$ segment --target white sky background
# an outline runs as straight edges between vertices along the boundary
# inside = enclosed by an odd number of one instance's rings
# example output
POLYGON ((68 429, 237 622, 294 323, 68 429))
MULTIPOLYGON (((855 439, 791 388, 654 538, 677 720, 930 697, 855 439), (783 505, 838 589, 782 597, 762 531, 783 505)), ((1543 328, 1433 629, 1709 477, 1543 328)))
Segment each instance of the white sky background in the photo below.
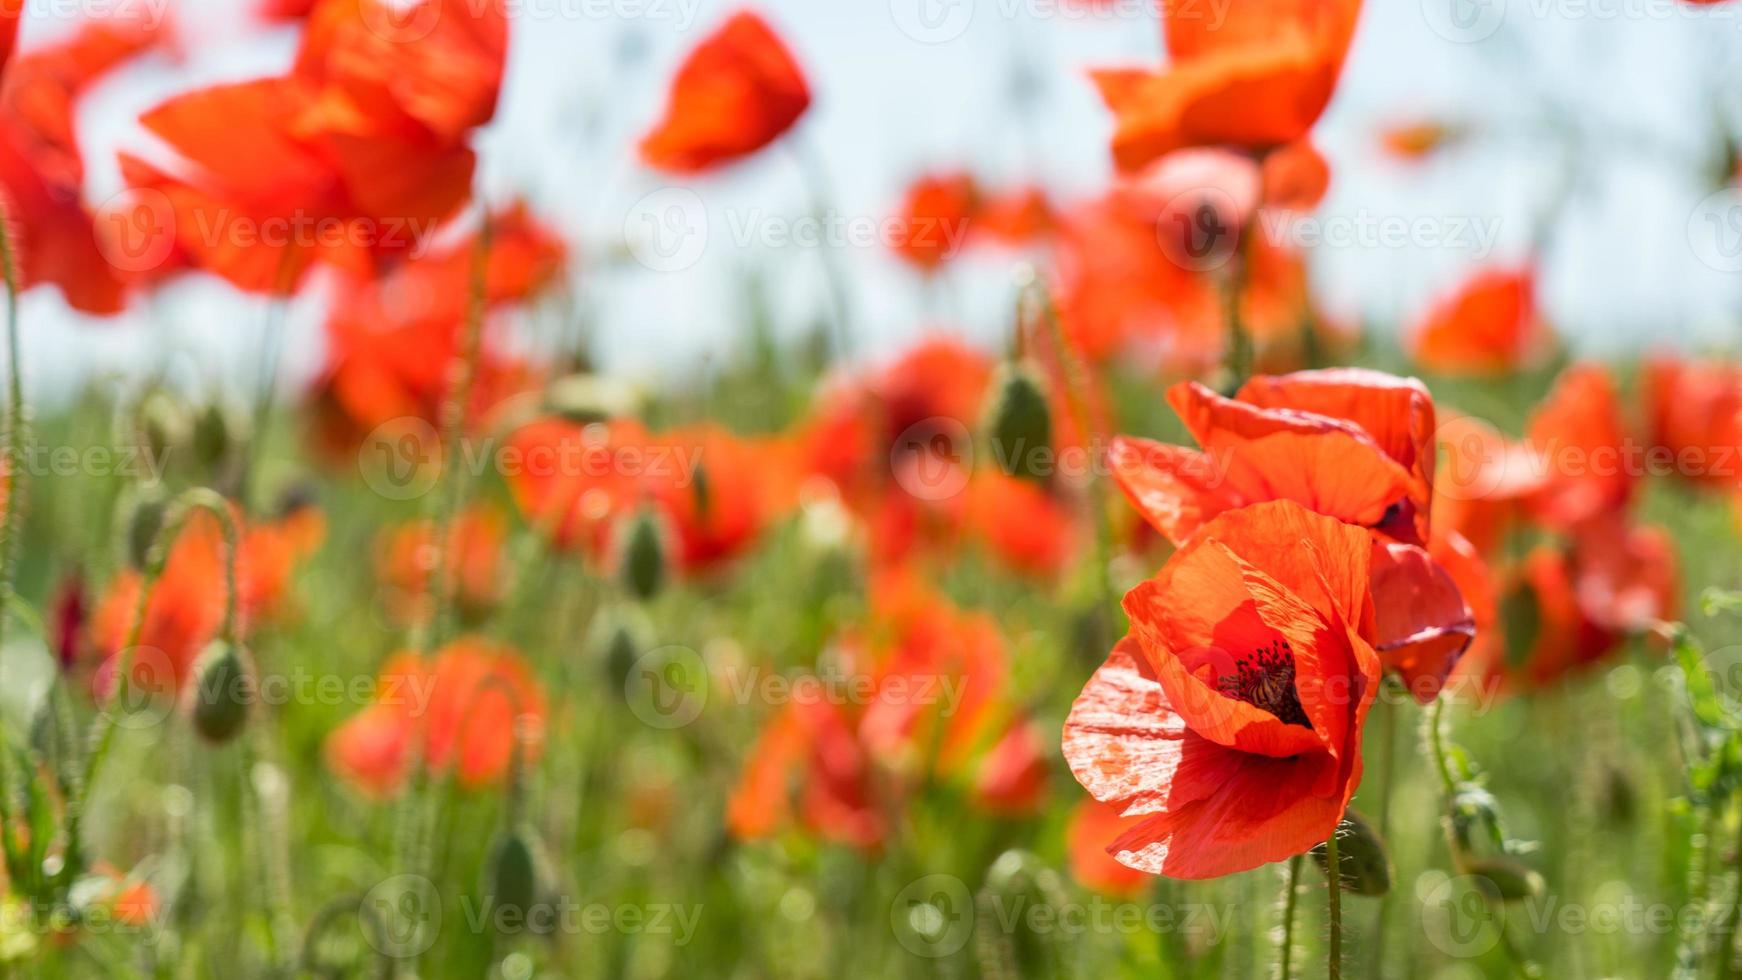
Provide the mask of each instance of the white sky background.
MULTIPOLYGON (((1317 132, 1335 175, 1319 217, 1328 231, 1417 223, 1416 239, 1402 247, 1364 240, 1314 251, 1313 274, 1323 303, 1389 331, 1478 260, 1465 224, 1498 230, 1493 258, 1516 256, 1569 161, 1579 178, 1544 286, 1549 317, 1582 348, 1607 353, 1645 344, 1734 345, 1742 336, 1742 273, 1703 263, 1689 229, 1701 201, 1717 187, 1702 170, 1717 153, 1716 113, 1742 126, 1741 91, 1742 11, 1698 10, 1662 0, 1459 0, 1464 21, 1447 20, 1449 0, 1369 0, 1337 99, 1317 132), (1424 114, 1479 122, 1495 133, 1419 168, 1404 168, 1378 157, 1372 133, 1380 122, 1424 114)), ((736 244, 742 227, 766 230, 807 211, 807 197, 791 154, 779 149, 689 186, 705 206, 710 231, 700 258, 683 272, 659 273, 622 260, 602 271, 588 261, 624 248, 624 225, 644 195, 675 183, 637 166, 632 147, 661 107, 670 70, 699 36, 740 4, 703 0, 509 0, 519 10, 499 116, 480 138, 485 192, 497 203, 524 194, 580 253, 579 288, 601 306, 599 349, 607 366, 640 375, 671 371, 741 338, 743 269, 761 267, 786 323, 819 309, 824 297, 816 249, 736 244)), ((908 179, 925 169, 965 165, 993 183, 1037 178, 1066 199, 1095 193, 1106 182, 1108 119, 1083 75, 1087 66, 1158 59, 1158 24, 1137 0, 1117 0, 1102 14, 1066 13, 1063 0, 764 0, 758 5, 792 45, 811 79, 816 100, 798 135, 829 171, 837 217, 876 222, 893 210, 908 179), (1016 65, 1026 59, 1040 90, 1026 121, 1011 108, 1016 65), (928 44, 908 35, 924 4, 940 26, 928 44)), ((93 320, 70 313, 51 290, 36 290, 25 302, 26 359, 37 394, 63 397, 89 376, 171 365, 180 375, 245 383, 252 375, 267 307, 210 280, 187 279, 120 319, 93 320)), ((94 199, 119 189, 113 149, 147 143, 133 122, 140 111, 181 88, 277 72, 290 62, 296 32, 249 26, 239 0, 30 0, 25 47, 52 37, 93 4, 170 4, 186 35, 187 60, 158 59, 116 75, 88 98, 80 123, 94 199)), ((1006 328, 1010 256, 975 253, 932 296, 882 248, 840 247, 858 302, 862 351, 886 351, 927 329, 953 329, 990 341, 1006 328)), ((294 304, 286 371, 302 377, 319 361, 320 293, 294 304)))

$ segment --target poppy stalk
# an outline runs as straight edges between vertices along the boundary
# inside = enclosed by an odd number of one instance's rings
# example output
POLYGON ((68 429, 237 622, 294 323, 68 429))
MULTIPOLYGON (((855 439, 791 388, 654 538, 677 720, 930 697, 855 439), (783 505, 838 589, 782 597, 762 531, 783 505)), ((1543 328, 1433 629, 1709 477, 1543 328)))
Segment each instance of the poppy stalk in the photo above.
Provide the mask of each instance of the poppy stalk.
POLYGON ((74 796, 67 803, 67 851, 65 863, 67 881, 75 880, 83 871, 82 821, 92 788, 112 745, 117 712, 124 707, 135 651, 143 634, 150 599, 168 563, 171 548, 194 513, 202 510, 211 514, 219 524, 223 541, 225 581, 225 605, 219 640, 233 644, 238 641, 240 593, 238 585, 238 558, 240 531, 229 502, 210 488, 192 488, 177 497, 150 550, 129 623, 126 643, 116 655, 109 694, 96 716, 88 743, 92 746, 74 796))
MULTIPOLYGON (((0 270, 6 285, 7 375, 7 409, 0 460, 0 536, 0 650, 4 649, 6 630, 14 600, 14 581, 23 511, 22 488, 16 469, 30 440, 21 375, 18 317, 18 284, 17 265, 8 217, 0 206, 0 270)), ((15 50, 19 24, 24 11, 24 0, 0 0, 0 77, 15 50)))

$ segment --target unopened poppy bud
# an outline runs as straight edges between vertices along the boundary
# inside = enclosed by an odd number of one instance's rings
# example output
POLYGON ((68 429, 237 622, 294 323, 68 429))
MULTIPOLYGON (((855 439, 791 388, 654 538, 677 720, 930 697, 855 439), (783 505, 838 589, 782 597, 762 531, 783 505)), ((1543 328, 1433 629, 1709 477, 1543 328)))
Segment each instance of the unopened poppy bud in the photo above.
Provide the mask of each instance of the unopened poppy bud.
POLYGON ((118 525, 122 532, 122 546, 123 558, 129 566, 137 570, 143 570, 149 562, 151 549, 163 527, 168 507, 168 498, 159 484, 134 485, 122 494, 118 510, 118 525))
POLYGON ((651 626, 640 611, 631 607, 604 611, 595 619, 589 631, 588 644, 589 653, 604 669, 612 690, 623 691, 636 660, 650 647, 651 626))
POLYGON ((217 640, 207 646, 195 664, 195 683, 191 693, 191 717, 196 732, 207 741, 216 744, 228 742, 240 733, 246 723, 253 696, 253 682, 237 644, 224 640, 217 640))
POLYGON ((992 397, 987 407, 983 426, 996 464, 1005 474, 1038 481, 1047 478, 1049 466, 1048 452, 1052 441, 1051 410, 1040 380, 1028 369, 1018 364, 1006 364, 1001 368, 992 388, 992 397))
MULTIPOLYGON (((1343 891, 1351 894, 1374 897, 1386 894, 1392 886, 1392 865, 1383 839, 1360 814, 1350 808, 1337 828, 1339 879, 1343 891)), ((1326 847, 1322 844, 1311 852, 1322 873, 1329 875, 1326 847)))
POLYGON ((148 394, 138 407, 137 430, 154 465, 162 465, 173 452, 186 445, 191 435, 193 423, 184 404, 172 394, 159 390, 148 394))
POLYGON ((1501 856, 1460 861, 1460 871, 1471 877, 1477 887, 1491 900, 1504 902, 1521 900, 1541 895, 1546 883, 1539 873, 1508 857, 1501 856))
POLYGON ((499 908, 511 909, 523 912, 536 904, 540 896, 542 879, 538 849, 531 830, 523 826, 514 826, 498 834, 490 849, 483 888, 486 896, 499 908))
POLYGON ((207 469, 215 469, 223 466, 232 458, 246 438, 245 424, 240 415, 221 402, 213 401, 204 406, 194 417, 192 431, 191 444, 196 464, 207 469))
POLYGON ((631 596, 642 601, 649 600, 658 594, 666 579, 666 553, 665 534, 657 515, 649 508, 642 508, 629 518, 620 533, 618 573, 621 583, 631 596))

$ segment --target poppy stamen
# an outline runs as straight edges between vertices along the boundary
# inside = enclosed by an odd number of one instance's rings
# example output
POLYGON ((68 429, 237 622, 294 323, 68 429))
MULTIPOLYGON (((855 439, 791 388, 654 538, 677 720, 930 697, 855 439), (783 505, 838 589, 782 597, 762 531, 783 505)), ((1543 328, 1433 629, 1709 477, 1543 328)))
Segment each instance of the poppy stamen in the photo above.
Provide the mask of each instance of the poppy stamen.
POLYGON ((1246 656, 1235 658, 1235 672, 1218 678, 1218 689, 1222 694, 1268 711, 1285 723, 1299 725, 1311 729, 1312 725, 1302 706, 1295 684, 1295 662, 1291 644, 1284 638, 1279 638, 1246 656))

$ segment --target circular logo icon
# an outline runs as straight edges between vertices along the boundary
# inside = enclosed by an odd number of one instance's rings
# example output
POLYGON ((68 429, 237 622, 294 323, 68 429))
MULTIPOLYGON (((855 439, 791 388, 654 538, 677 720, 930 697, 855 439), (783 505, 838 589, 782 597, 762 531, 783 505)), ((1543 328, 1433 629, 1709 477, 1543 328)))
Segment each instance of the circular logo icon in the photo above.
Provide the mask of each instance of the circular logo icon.
POLYGON ((708 700, 708 677, 706 664, 697 652, 687 647, 672 645, 649 650, 634 661, 624 681, 624 699, 632 713, 645 724, 655 729, 668 730, 684 727, 699 717, 708 700))
POLYGON ((421 875, 395 875, 368 891, 356 916, 363 921, 363 936, 378 953, 398 959, 421 955, 433 946, 442 929, 442 899, 433 882, 421 875))
POLYGON ((1474 500, 1517 492, 1546 474, 1552 460, 1526 443, 1510 443, 1497 429, 1474 417, 1461 415, 1448 418, 1435 429, 1434 442, 1439 455, 1434 474, 1435 492, 1453 500, 1474 500))
POLYGON ((1742 188, 1727 187, 1703 198, 1690 215, 1687 226, 1687 237, 1692 250, 1701 263, 1716 271, 1734 273, 1742 270, 1742 188))
POLYGON ((1474 43, 1482 41, 1493 35, 1504 21, 1506 12, 1506 0, 1422 0, 1421 7, 1424 18, 1434 33, 1446 40, 1456 43, 1474 43))
POLYGON ((897 437, 890 451, 891 471, 898 485, 911 496, 919 500, 940 501, 955 497, 966 489, 973 464, 974 450, 972 436, 964 423, 952 417, 938 416, 925 419, 910 426, 897 437))
POLYGON ((145 730, 161 724, 173 710, 177 678, 173 665, 165 652, 154 647, 140 646, 112 656, 101 665, 96 688, 104 693, 105 702, 101 710, 111 717, 117 727, 132 730, 145 730), (116 684, 124 659, 127 684, 117 690, 116 684))
POLYGON ((391 420, 379 426, 366 437, 358 451, 358 466, 365 483, 376 493, 387 499, 403 501, 419 498, 435 487, 441 475, 443 459, 441 439, 433 426, 422 419, 408 416, 391 420))
POLYGON ((964 948, 973 935, 975 912, 973 898, 965 882, 951 875, 933 874, 914 880, 896 895, 890 913, 892 930, 898 943, 912 954, 927 958, 939 958, 952 955, 964 948))
POLYGON ((943 44, 958 38, 968 29, 974 15, 974 0, 890 0, 890 14, 898 30, 910 39, 926 44, 943 44))
POLYGON ((170 199, 160 191, 148 188, 134 188, 113 195, 96 208, 92 219, 96 245, 106 261, 117 270, 130 273, 144 273, 161 267, 168 259, 176 243, 176 216, 170 199))
POLYGON ((1219 187, 1203 187, 1180 192, 1169 199, 1163 207, 1156 223, 1156 239, 1165 257, 1178 267, 1195 272, 1205 272, 1220 268, 1228 262, 1238 247, 1241 233, 1237 216, 1242 212, 1231 193, 1219 187))
POLYGON ((679 187, 667 187, 646 194, 635 202, 624 219, 623 232, 626 247, 640 265, 655 272, 676 272, 690 268, 701 259, 706 250, 709 232, 708 210, 702 198, 691 189, 679 187))
POLYGON ((1437 949, 1451 957, 1466 958, 1483 956, 1498 944, 1505 921, 1504 904, 1487 900, 1473 875, 1446 877, 1423 896, 1421 908, 1422 927, 1429 940, 1437 949))
POLYGON ((366 28, 379 39, 396 44, 407 44, 422 40, 434 31, 441 17, 444 5, 436 0, 378 0, 361 4, 361 18, 366 28))

